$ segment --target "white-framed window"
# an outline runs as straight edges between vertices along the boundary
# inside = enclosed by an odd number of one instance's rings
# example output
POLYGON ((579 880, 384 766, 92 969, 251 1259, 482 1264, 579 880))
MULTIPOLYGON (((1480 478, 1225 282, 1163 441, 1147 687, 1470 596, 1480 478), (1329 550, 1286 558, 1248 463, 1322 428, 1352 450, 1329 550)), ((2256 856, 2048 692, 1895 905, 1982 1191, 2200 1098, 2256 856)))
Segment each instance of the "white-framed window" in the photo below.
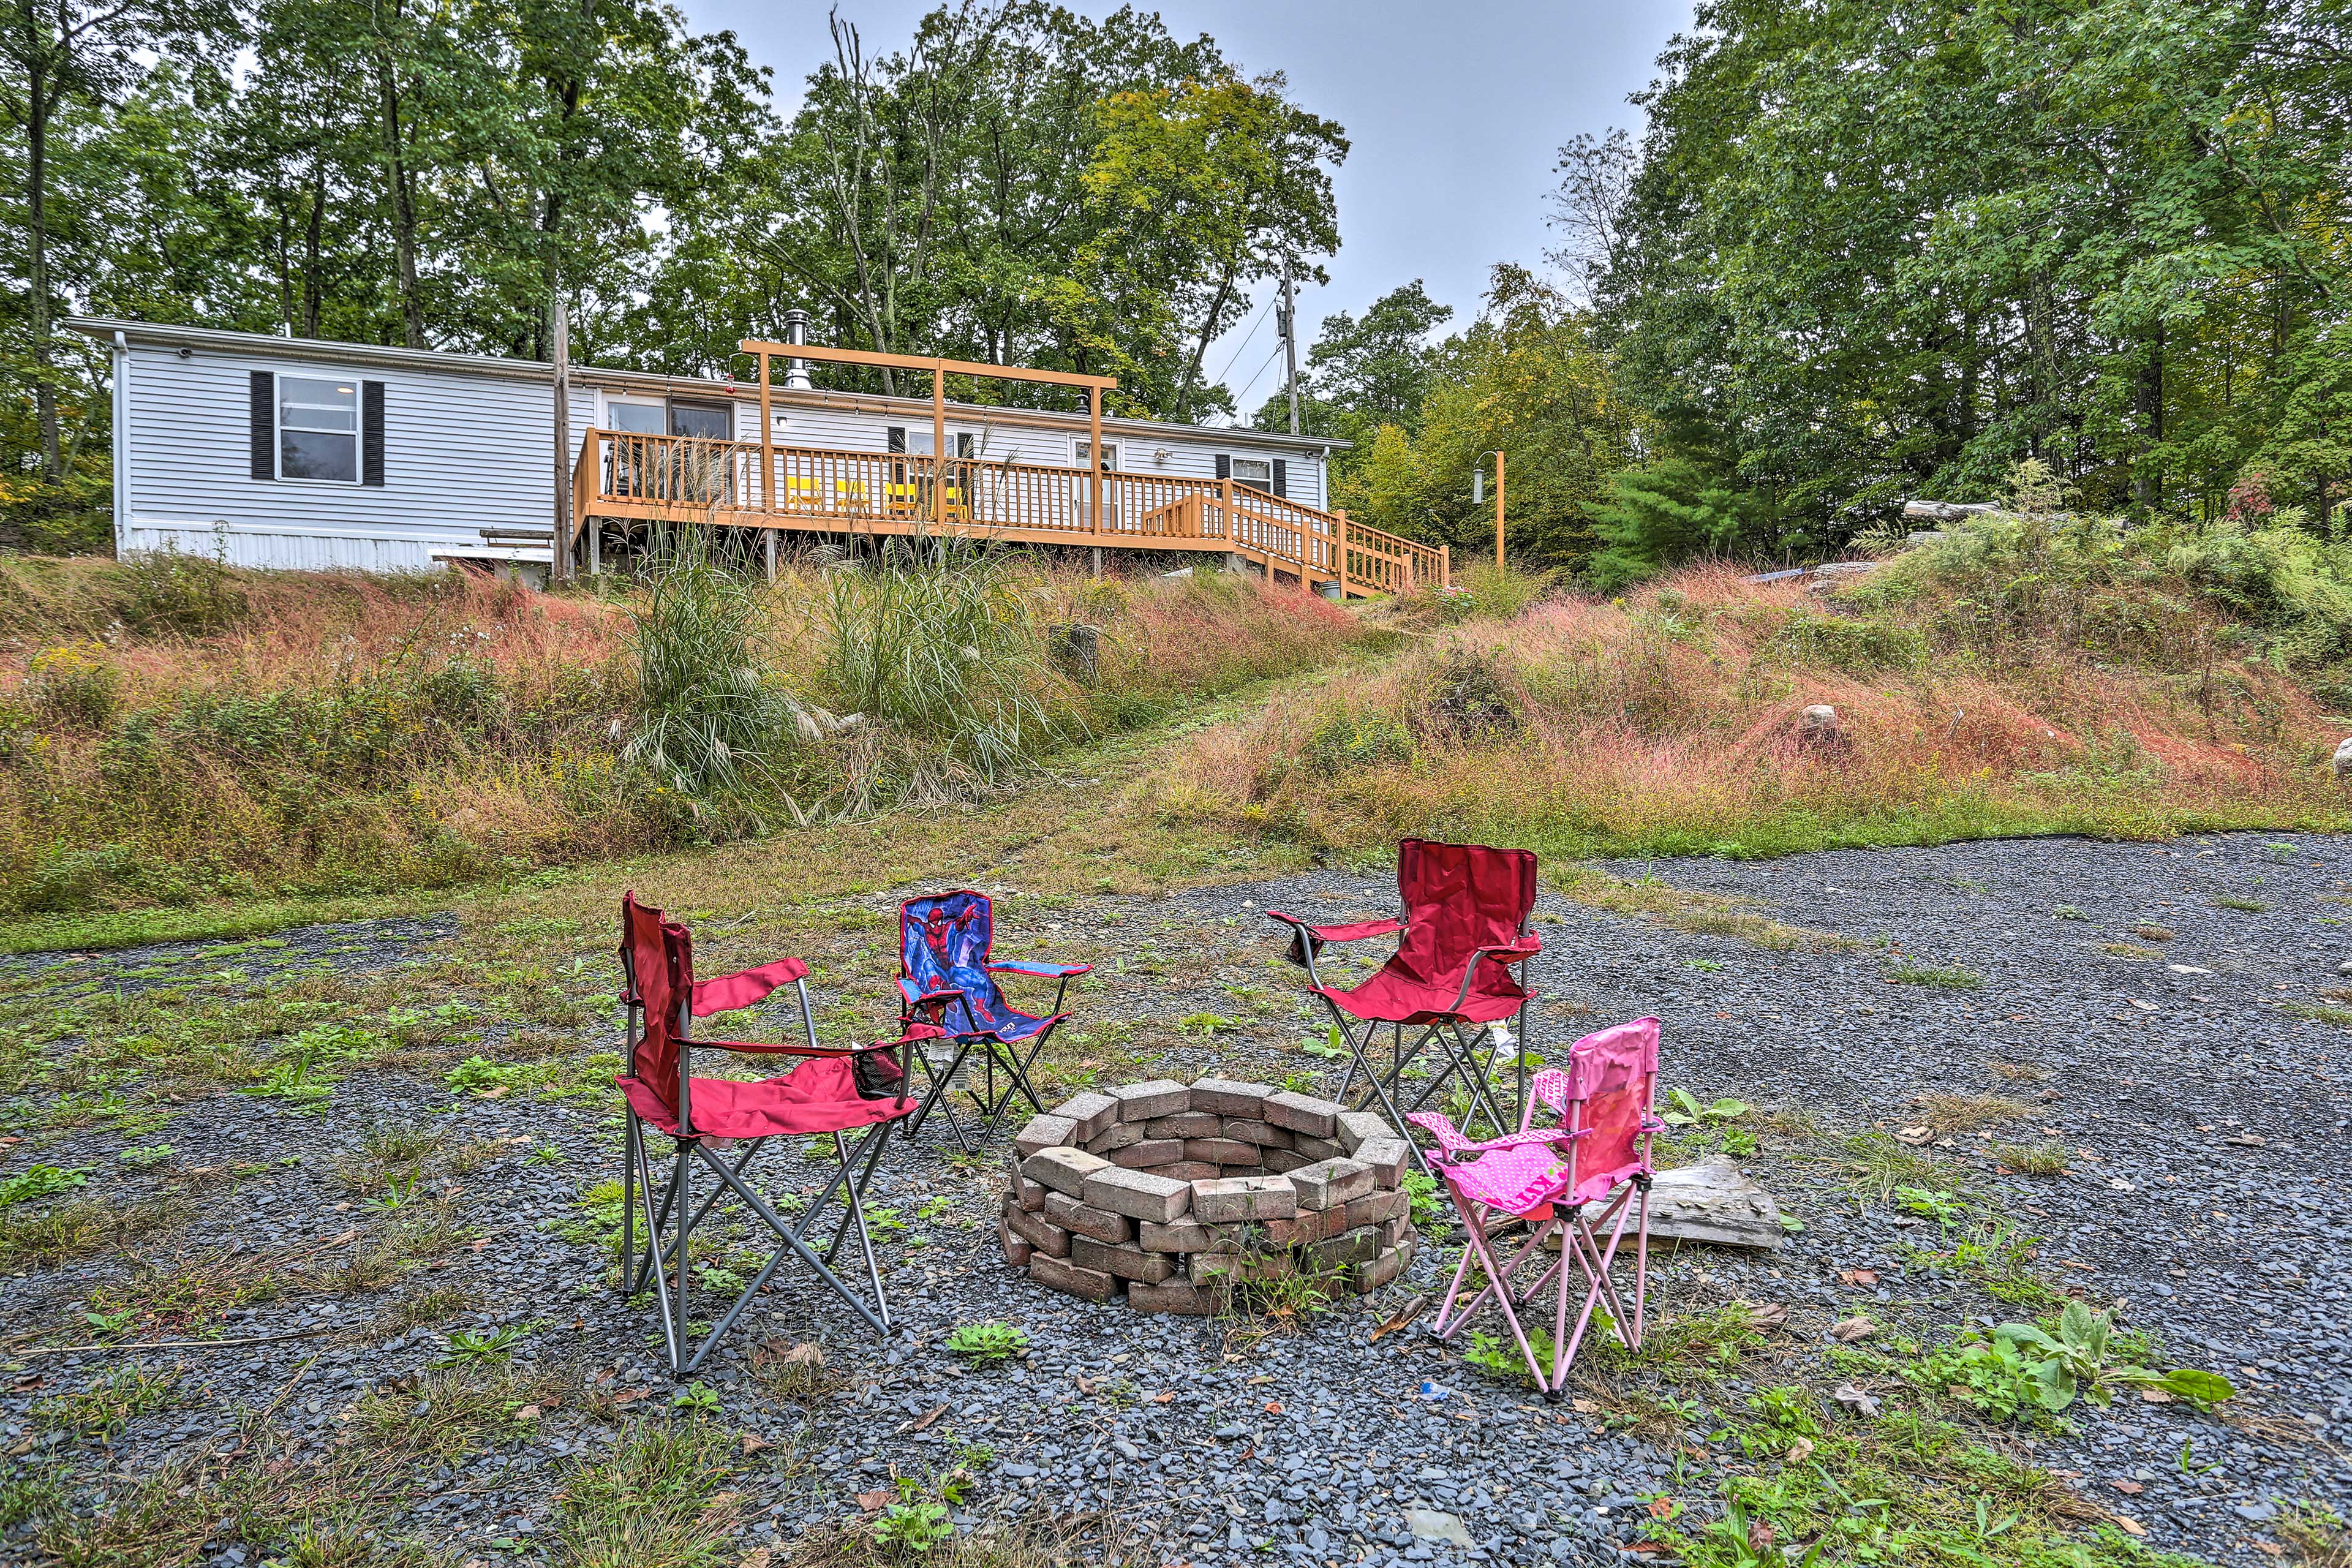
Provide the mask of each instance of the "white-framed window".
POLYGON ((607 406, 610 428, 621 432, 653 435, 666 434, 667 426, 667 408, 662 403, 612 400, 607 406))
POLYGON ((1273 472, 1271 460, 1236 457, 1230 460, 1231 476, 1235 484, 1269 493, 1272 489, 1273 472))
MULTIPOLYGON (((1103 444, 1103 468, 1106 472, 1118 471, 1119 447, 1116 442, 1103 444)), ((1089 468, 1091 457, 1090 443, 1083 438, 1075 442, 1075 465, 1084 470, 1089 468)))
POLYGON ((282 479, 357 484, 362 481, 360 413, 360 382, 355 378, 328 378, 279 374, 277 378, 278 478, 282 479))

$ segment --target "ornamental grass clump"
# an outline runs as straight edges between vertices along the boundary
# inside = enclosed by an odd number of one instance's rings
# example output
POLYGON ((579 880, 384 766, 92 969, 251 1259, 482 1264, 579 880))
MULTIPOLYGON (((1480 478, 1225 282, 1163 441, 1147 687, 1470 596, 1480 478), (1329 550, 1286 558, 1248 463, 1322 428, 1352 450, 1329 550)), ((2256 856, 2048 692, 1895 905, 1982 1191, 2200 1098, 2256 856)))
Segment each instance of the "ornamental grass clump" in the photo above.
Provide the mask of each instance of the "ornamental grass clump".
POLYGON ((631 609, 628 642, 638 671, 635 723, 621 753, 622 763, 690 800, 740 795, 765 788, 774 781, 773 756, 794 742, 793 710, 763 668, 761 605, 750 579, 722 568, 695 530, 669 539, 649 574, 646 593, 631 609))
POLYGON ((825 649, 821 682, 845 709, 879 721, 919 744, 908 787, 953 794, 957 784, 1000 788, 1024 772, 1042 751, 1082 729, 1082 722, 1044 656, 1041 634, 1021 574, 1006 557, 958 540, 893 540, 871 565, 825 574, 819 609, 825 649))

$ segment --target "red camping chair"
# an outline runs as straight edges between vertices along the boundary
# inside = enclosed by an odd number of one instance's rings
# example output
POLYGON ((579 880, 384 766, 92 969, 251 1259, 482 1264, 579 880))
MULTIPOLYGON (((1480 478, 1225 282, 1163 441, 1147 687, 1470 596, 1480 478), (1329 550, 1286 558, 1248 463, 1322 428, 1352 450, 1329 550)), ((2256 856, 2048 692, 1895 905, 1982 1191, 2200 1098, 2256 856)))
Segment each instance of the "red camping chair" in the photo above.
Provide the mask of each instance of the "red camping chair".
POLYGON ((911 1139, 936 1111, 944 1116, 960 1149, 972 1148, 954 1113, 951 1095, 960 1089, 971 1096, 980 1121, 979 1137, 990 1137, 1018 1096, 1040 1112, 1043 1105, 1029 1080, 1029 1070, 1047 1037, 1067 1016, 1062 1009, 1069 980, 1090 973, 1091 965, 1002 960, 992 957, 992 902, 985 894, 969 889, 907 900, 901 907, 900 1018, 902 1037, 922 1042, 911 1053, 929 1081, 921 1110, 907 1130, 911 1139), (1020 1012, 1003 996, 996 976, 1011 973, 1057 979, 1054 1010, 1043 1016, 1020 1012), (976 1049, 982 1068, 983 1087, 969 1088, 969 1060, 976 1049))
POLYGON ((1532 852, 1406 839, 1399 845, 1398 875, 1402 919, 1318 927, 1279 911, 1266 912, 1295 931, 1287 959, 1305 967, 1351 1054, 1338 1098, 1345 1104, 1360 1070, 1368 1081, 1359 1107, 1378 1103, 1401 1135, 1407 1135, 1406 1118, 1458 1077, 1469 1099, 1465 1122, 1482 1112, 1497 1135, 1517 1123, 1526 1100, 1525 1011, 1533 995, 1510 971, 1539 954, 1541 942, 1528 924, 1536 896, 1538 862, 1532 852), (1349 990, 1324 984, 1315 960, 1326 942, 1360 940, 1401 932, 1398 948, 1379 971, 1349 990), (1513 1109, 1507 1116, 1496 1100, 1479 1055, 1509 1047, 1511 1020, 1518 1022, 1513 1109), (1405 1100, 1407 1070, 1428 1049, 1443 1065, 1405 1100), (1392 1030, 1386 1070, 1375 1068, 1370 1052, 1383 1024, 1392 1030), (1421 1032, 1407 1045, 1407 1028, 1421 1032))
POLYGON ((615 1078, 627 1104, 621 1293, 632 1297, 650 1280, 662 1311, 667 1362, 674 1377, 697 1368, 789 1256, 796 1256, 880 1335, 890 1331, 889 1313, 861 1204, 893 1122, 914 1112, 897 1041, 862 1047, 829 1048, 817 1045, 802 961, 793 957, 704 983, 693 979, 690 933, 625 894, 620 956, 627 1019, 628 1070, 615 1078), (778 1240, 774 1253, 689 1354, 688 1311, 692 1229, 730 1193, 767 1225, 778 1240), (742 1176, 769 1137, 831 1133, 836 1166, 824 1189, 789 1223, 742 1176), (692 1018, 754 1005, 787 983, 799 993, 805 1044, 692 1039, 692 1018), (694 1048, 806 1058, 784 1075, 756 1082, 691 1076, 694 1048), (849 1229, 855 1229, 874 1297, 870 1307, 829 1268, 849 1229), (673 1140, 673 1168, 656 1194, 646 1148, 648 1128, 673 1140), (838 1198, 841 1215, 822 1257, 807 1242, 808 1232, 838 1198), (698 1158, 720 1184, 695 1205, 689 1176, 698 1158), (711 1146, 715 1140, 743 1144, 731 1163, 711 1146), (842 1134, 860 1127, 869 1129, 853 1150, 842 1134), (641 1206, 646 1238, 641 1249, 635 1236, 641 1206))
POLYGON ((1442 1114, 1417 1111, 1411 1120, 1433 1134, 1441 1148, 1435 1164, 1464 1225, 1466 1245, 1431 1332, 1450 1339, 1489 1300, 1500 1310, 1532 1375, 1548 1398, 1558 1399, 1586 1331, 1605 1298, 1607 1330, 1629 1349, 1639 1349, 1643 1333, 1652 1138, 1663 1124, 1651 1113, 1658 1073, 1659 1021, 1646 1017, 1587 1036, 1571 1049, 1567 1069, 1547 1069, 1533 1079, 1534 1101, 1558 1111, 1559 1126, 1522 1131, 1481 1143, 1463 1139, 1442 1114), (1611 1274, 1630 1216, 1635 1220, 1634 1301, 1629 1314, 1611 1274), (1516 1216, 1528 1228, 1507 1260, 1498 1252, 1495 1226, 1516 1216), (1571 1259, 1586 1285, 1584 1305, 1571 1332, 1567 1321, 1571 1259), (1548 1339, 1539 1323, 1533 1337, 1519 1321, 1519 1309, 1543 1304, 1548 1293, 1552 1310, 1548 1339), (1519 1284, 1518 1274, 1557 1246, 1559 1255, 1529 1284, 1519 1284), (1474 1258, 1482 1282, 1465 1304, 1461 1294, 1474 1258))

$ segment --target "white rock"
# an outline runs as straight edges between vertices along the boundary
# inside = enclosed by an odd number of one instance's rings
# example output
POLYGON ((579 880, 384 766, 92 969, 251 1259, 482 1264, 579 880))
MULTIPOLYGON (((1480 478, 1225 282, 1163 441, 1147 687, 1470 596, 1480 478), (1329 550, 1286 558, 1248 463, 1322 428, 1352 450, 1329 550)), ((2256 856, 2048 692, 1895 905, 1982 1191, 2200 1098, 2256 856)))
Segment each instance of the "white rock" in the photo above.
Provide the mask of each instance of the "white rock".
POLYGON ((2340 778, 2352 774, 2352 737, 2347 737, 2336 748, 2333 756, 2333 765, 2336 774, 2340 778))

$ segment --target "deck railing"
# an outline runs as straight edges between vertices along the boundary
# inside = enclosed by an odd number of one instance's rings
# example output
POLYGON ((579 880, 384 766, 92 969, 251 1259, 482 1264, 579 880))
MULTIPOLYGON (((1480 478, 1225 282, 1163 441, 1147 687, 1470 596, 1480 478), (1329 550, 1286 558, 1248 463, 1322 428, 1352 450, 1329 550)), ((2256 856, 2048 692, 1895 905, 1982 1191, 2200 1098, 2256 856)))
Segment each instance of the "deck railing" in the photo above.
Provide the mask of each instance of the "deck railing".
POLYGON ((902 533, 935 531, 1024 542, 1137 548, 1227 549, 1310 582, 1339 580, 1352 593, 1391 593, 1449 582, 1448 552, 1234 482, 1118 472, 1102 474, 1100 516, 1094 515, 1092 476, 1085 469, 958 458, 778 446, 757 443, 595 430, 584 441, 573 479, 575 528, 598 516, 834 531, 902 533))

